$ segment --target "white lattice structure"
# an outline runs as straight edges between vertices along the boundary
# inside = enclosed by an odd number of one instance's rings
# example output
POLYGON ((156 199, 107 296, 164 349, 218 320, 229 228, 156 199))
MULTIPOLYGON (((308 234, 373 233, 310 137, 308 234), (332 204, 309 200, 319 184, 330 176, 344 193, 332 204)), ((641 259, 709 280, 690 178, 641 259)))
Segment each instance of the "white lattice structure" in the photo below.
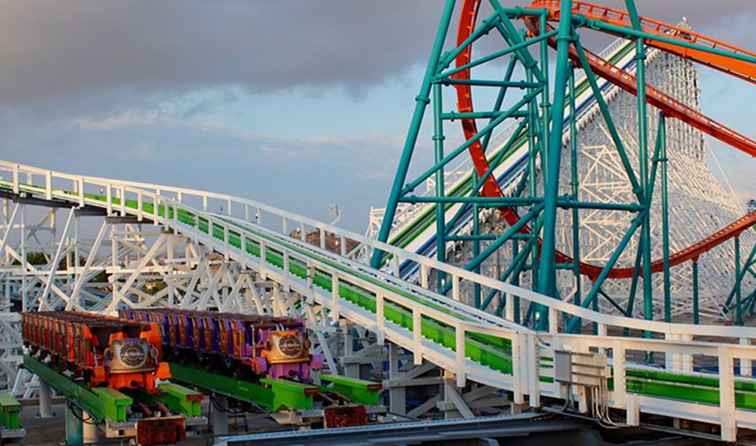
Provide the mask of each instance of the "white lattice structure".
MULTIPOLYGON (((669 163, 670 252, 674 253, 706 237, 743 215, 745 209, 714 177, 706 163, 707 149, 702 133, 679 120, 666 119, 667 156, 669 163)), ((578 118, 579 199, 584 201, 629 203, 635 201, 631 186, 598 107, 594 103, 578 118)), ((597 265, 605 265, 627 229, 635 213, 595 210, 580 210, 580 257, 582 261, 597 265)), ((734 249, 730 241, 701 256, 699 260, 700 300, 701 316, 721 320, 721 308, 735 280, 734 249)), ((697 71, 692 63, 676 56, 653 49, 647 52, 647 82, 696 110, 701 106, 697 71)), ((638 174, 638 130, 636 97, 610 84, 603 93, 637 176, 638 174)), ((672 312, 674 319, 688 319, 692 309, 692 289, 691 266, 689 262, 671 269, 672 312)), ((652 258, 662 258, 661 225, 661 174, 659 169, 652 204, 652 258)), ((511 247, 507 244, 481 266, 482 273, 495 277, 512 262, 511 247)), ((572 214, 567 211, 559 211, 557 248, 572 254, 572 214)), ((626 308, 631 280, 623 279, 606 282, 603 289, 621 308, 626 308)), ((569 134, 564 132, 560 194, 570 194, 570 159, 569 134)), ((413 220, 426 205, 403 205, 398 208, 394 224, 395 232, 413 220)), ((460 265, 471 257, 471 244, 459 243, 449 245, 447 255, 451 262, 460 265)), ((575 294, 575 278, 571 272, 562 270, 557 273, 560 295, 566 300, 575 294)), ((653 153, 658 125, 658 109, 649 105, 648 136, 650 158, 653 153)), ((662 274, 654 274, 655 319, 661 319, 663 311, 663 289, 662 274)), ((483 229, 488 232, 502 232, 505 227, 495 212, 488 210, 482 214, 483 229)), ((639 238, 638 232, 617 263, 618 267, 633 266, 639 238)), ((458 165, 446 179, 447 191, 461 179, 460 170, 472 168, 469 159, 458 165)), ((371 209, 368 234, 376 234, 383 215, 383 209, 371 209)), ((741 255, 747 255, 756 238, 750 229, 741 235, 741 255)), ((511 194, 525 171, 521 170, 501 187, 505 194, 511 194)), ((619 38, 600 54, 605 58, 629 43, 619 38)), ((634 315, 639 315, 642 307, 642 280, 638 282, 634 315)), ((503 142, 512 130, 511 126, 494 137, 493 148, 503 142)), ((617 313, 618 309, 601 298, 602 311, 617 313)), ((529 287, 529 274, 523 274, 519 283, 529 287)), ((589 281, 583 277, 582 293, 591 287, 589 281)), ((750 277, 744 287, 752 290, 754 282, 750 277)), ((629 62, 625 69, 635 72, 634 62, 629 62)), ((576 73, 578 81, 584 77, 579 69, 576 73)), ((471 302, 470 290, 466 290, 466 298, 471 302)), ((469 233, 471 223, 462 231, 469 233)), ((634 57, 632 51, 625 61, 634 57)))
MULTIPOLYGON (((710 235, 743 215, 745 210, 712 174, 705 162, 706 143, 701 132, 678 120, 666 119, 666 134, 669 177, 669 217, 670 251, 674 253, 710 235)), ((616 202, 632 202, 634 197, 617 152, 614 148, 606 125, 600 114, 595 113, 580 122, 578 134, 580 184, 579 199, 589 201, 616 202)), ((630 224, 634 214, 599 210, 580 210, 580 253, 582 262, 605 265, 630 224)), ((730 241, 701 256, 699 262, 700 294, 700 308, 703 316, 718 318, 725 299, 735 281, 734 244, 730 241)), ((647 67, 648 82, 692 108, 699 109, 699 90, 697 73, 692 63, 673 55, 654 50, 649 52, 647 67)), ((636 97, 614 86, 609 95, 609 107, 629 155, 632 167, 638 175, 637 104, 636 97)), ((671 269, 673 317, 683 317, 691 312, 692 292, 691 264, 687 262, 671 269)), ((661 183, 658 172, 651 213, 652 259, 662 258, 661 205, 661 183)), ((626 306, 631 281, 624 279, 607 282, 603 289, 622 307, 626 306)), ((572 252, 571 213, 562 211, 559 216, 560 226, 558 244, 566 252, 572 252)), ((640 237, 636 234, 618 262, 618 266, 633 266, 640 237)), ((658 127, 658 109, 649 106, 649 152, 653 153, 658 127)), ((661 318, 663 289, 662 274, 654 274, 655 318, 661 318)), ((755 240, 753 231, 747 231, 741 235, 741 252, 748 252, 755 240)), ((574 278, 562 271, 561 290, 563 296, 569 296, 574 278)), ((569 193, 569 170, 565 167, 561 180, 561 193, 569 193)), ((614 307, 602 299, 602 305, 607 312, 614 307)), ((569 147, 564 147, 563 160, 569 160, 569 147)), ((640 315, 642 304, 635 304, 634 315, 640 315)), ((642 283, 640 279, 636 301, 640 302, 642 283)), ((752 288, 752 280, 745 287, 752 288)))

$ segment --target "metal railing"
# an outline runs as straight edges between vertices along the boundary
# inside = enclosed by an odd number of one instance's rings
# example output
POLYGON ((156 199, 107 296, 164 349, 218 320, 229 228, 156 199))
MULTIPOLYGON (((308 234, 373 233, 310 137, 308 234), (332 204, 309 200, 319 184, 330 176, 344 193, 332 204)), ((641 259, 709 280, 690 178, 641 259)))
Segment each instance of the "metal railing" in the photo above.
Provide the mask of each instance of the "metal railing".
POLYGON ((734 327, 667 323, 603 314, 421 256, 318 221, 243 198, 191 189, 68 174, 0 160, 0 187, 15 194, 68 203, 71 207, 90 206, 102 208, 107 214, 130 216, 170 228, 262 274, 329 309, 333 317, 343 317, 377 333, 379 341, 390 340, 414 353, 416 362, 427 360, 454 373, 460 385, 468 379, 512 391, 516 402, 522 402, 527 395, 531 405, 538 406, 541 396, 561 397, 560 390, 555 383, 541 382, 540 378, 554 372, 539 365, 539 355, 548 355, 555 347, 584 352, 591 349, 611 351, 614 389, 609 395, 611 407, 661 414, 721 424, 724 439, 731 439, 736 426, 756 429, 756 412, 738 409, 735 404, 733 361, 739 359, 742 371, 748 369, 756 356, 756 347, 750 345, 756 337, 756 327, 734 327), (625 355, 627 351, 658 352, 673 356, 679 364, 691 363, 693 354, 715 357, 719 368, 719 407, 707 406, 645 395, 629 397, 624 373, 629 363, 625 355), (549 332, 535 332, 514 322, 515 305, 507 305, 504 318, 496 317, 459 302, 461 287, 479 284, 482 288, 518 298, 521 306, 539 304, 549 308, 549 332), (510 342, 512 371, 506 373, 486 366, 466 356, 467 335, 474 332, 510 342), (346 257, 346 240, 355 240, 372 250, 380 250, 392 257, 393 272, 380 271, 346 257), (436 321, 454 331, 454 349, 424 337, 421 328, 427 320, 436 321), (562 333, 560 319, 578 317, 598 324, 598 335, 562 333), (375 299, 375 310, 371 311, 344 298, 339 291, 342 283, 357 287, 375 299), (403 261, 415 262, 421 271, 420 287, 397 278, 398 265, 403 261), (387 319, 382 311, 389 305, 406 309, 411 314, 412 324, 405 327, 387 319), (451 298, 434 292, 429 280, 432 274, 443 274, 452 284, 451 298), (342 240, 340 253, 325 250, 325 234, 342 240), (314 272, 331 276, 331 291, 314 283, 314 272), (290 266, 294 261, 307 266, 307 276, 293 274, 290 266), (277 252, 284 259, 280 267, 269 262, 267 252, 277 252), (621 333, 623 329, 633 330, 639 337, 607 336, 610 332, 621 333), (315 245, 307 240, 308 229, 320 233, 315 245), (258 256, 252 255, 246 247, 251 243, 259 248, 258 256), (700 342, 701 337, 717 337, 721 342, 700 342), (180 212, 193 216, 189 223, 179 218, 180 212), (238 238, 238 247, 231 243, 232 235, 238 238), (213 212, 214 206, 223 207, 223 212, 213 212))

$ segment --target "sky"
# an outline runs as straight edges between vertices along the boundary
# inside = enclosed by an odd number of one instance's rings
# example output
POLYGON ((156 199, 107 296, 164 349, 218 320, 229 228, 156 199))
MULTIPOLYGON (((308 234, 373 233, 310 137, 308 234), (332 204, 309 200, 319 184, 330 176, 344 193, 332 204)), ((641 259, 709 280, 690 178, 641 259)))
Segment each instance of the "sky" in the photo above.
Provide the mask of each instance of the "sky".
MULTIPOLYGON (((0 21, 0 158, 74 173, 121 178, 233 193, 327 221, 329 205, 338 204, 342 211, 341 225, 362 232, 366 226, 368 208, 384 206, 443 4, 442 0, 400 0, 370 1, 340 0, 307 1, 223 0, 208 1, 27 0, 3 0, 0 21)), ((636 0, 641 14, 677 23, 684 15, 695 30, 752 50, 756 48, 756 35, 751 28, 756 19, 756 4, 751 0, 707 0, 636 0)), ((699 70, 703 112, 754 139, 753 115, 756 87, 706 68, 699 70)), ((709 144, 740 199, 756 196, 755 161, 713 141, 709 144)), ((427 155, 432 147, 428 140, 417 147, 427 155)), ((501 1, 506 5, 525 4, 520 1, 501 1)))

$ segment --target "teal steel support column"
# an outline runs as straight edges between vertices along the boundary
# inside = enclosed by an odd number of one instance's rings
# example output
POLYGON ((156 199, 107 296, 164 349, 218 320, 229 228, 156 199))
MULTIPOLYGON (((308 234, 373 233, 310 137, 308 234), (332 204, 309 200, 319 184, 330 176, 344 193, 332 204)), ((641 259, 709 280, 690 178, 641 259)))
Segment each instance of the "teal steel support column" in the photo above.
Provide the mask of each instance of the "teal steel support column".
POLYGON ((735 264, 735 275, 736 279, 735 288, 735 299, 736 303, 735 312, 735 325, 743 325, 742 298, 742 290, 741 283, 742 279, 741 274, 741 265, 740 238, 738 236, 734 238, 735 264))
MULTIPOLYGON (((570 90, 570 122, 569 126, 570 138, 571 168, 571 191, 572 197, 575 201, 579 201, 578 150, 577 142, 576 113, 576 95, 574 69, 574 65, 571 65, 569 82, 570 90)), ((574 305, 580 305, 581 301, 581 286, 582 278, 580 272, 580 248, 579 225, 580 227, 579 210, 577 207, 572 207, 572 221, 573 271, 575 278, 575 294, 573 300, 574 305)), ((580 320, 577 324, 581 324, 580 320)))
MULTIPOLYGON (((428 64, 425 72, 422 85, 416 100, 415 108, 395 177, 393 182, 386 209, 378 236, 378 240, 388 242, 391 229, 403 184, 406 180, 410 162, 418 136, 425 111, 428 104, 432 80, 438 68, 438 64, 447 34, 452 14, 454 10, 455 0, 446 0, 440 23, 435 38, 428 64)), ((376 268, 381 266, 384 253, 377 250, 372 254, 371 265, 376 268)))
MULTIPOLYGON (((541 106, 542 106, 542 130, 541 128, 542 139, 540 142, 542 160, 542 166, 547 166, 548 157, 547 150, 547 146, 549 139, 550 126, 549 121, 551 114, 551 110, 549 78, 549 49, 548 42, 544 40, 540 44, 539 48, 542 73, 544 83, 541 106)), ((539 16, 539 31, 540 35, 544 35, 547 31, 547 19, 545 15, 539 16)), ((534 264, 536 260, 534 257, 534 264)))
POLYGON ((634 264, 634 269, 631 281, 631 285, 628 296, 628 300, 626 313, 632 315, 634 311, 634 307, 637 291, 637 287, 640 269, 641 256, 640 250, 636 248, 636 256, 634 264))
POLYGON ((664 318, 666 322, 671 322, 672 317, 671 312, 671 291, 670 268, 669 258, 670 256, 669 223, 668 184, 668 162, 666 150, 666 119, 664 114, 660 111, 657 135, 657 140, 659 152, 659 159, 656 161, 661 162, 661 178, 662 234, 663 268, 664 308, 664 318))
MULTIPOLYGON (((443 122, 441 118, 443 111, 441 85, 437 83, 432 86, 432 97, 434 120, 434 133, 433 137, 434 145, 434 159, 436 164, 440 167, 435 174, 435 196, 440 197, 445 197, 444 186, 444 166, 440 164, 444 157, 444 152, 443 143, 444 139, 443 128, 443 122)), ((444 203, 439 203, 435 206, 436 214, 436 257, 441 262, 446 262, 446 248, 445 209, 444 203)), ((442 272, 437 272, 437 289, 441 291, 445 282, 445 276, 442 272)))
MULTIPOLYGON (((479 215, 480 209, 477 203, 473 203, 473 215, 472 213, 473 220, 472 235, 476 236, 476 237, 480 235, 480 217, 479 215)), ((481 308, 481 286, 476 281, 473 291, 473 303, 476 308, 481 308)), ((480 253, 481 244, 479 237, 472 241, 472 251, 473 257, 477 257, 480 253)), ((477 189, 479 180, 478 177, 477 172, 474 168, 472 178, 474 188, 477 189)), ((477 266, 472 270, 477 273, 481 272, 480 266, 477 266)))
POLYGON ((692 264, 692 271, 693 293, 693 324, 700 324, 699 297, 699 291, 698 268, 698 258, 694 258, 692 264))
MULTIPOLYGON (((599 290, 610 272, 625 249, 638 228, 641 224, 642 220, 642 216, 638 215, 632 220, 628 229, 610 257, 610 258, 594 282, 590 290, 581 304, 582 307, 586 308, 594 304, 597 299, 599 290)), ((567 326, 567 331, 571 333, 575 331, 578 327, 576 318, 572 318, 567 326)))
MULTIPOLYGON (((515 286, 519 286, 520 284, 519 276, 523 266, 527 259, 527 252, 522 257, 520 261, 515 264, 515 268, 512 272, 512 278, 510 283, 515 286)), ((516 323, 521 323, 520 304, 520 296, 510 296, 510 301, 513 306, 514 319, 516 323)), ((518 251, 519 249, 519 243, 515 240, 512 245, 512 251, 513 259, 519 255, 518 251)), ((529 249, 533 250, 534 240, 533 237, 528 243, 529 249)))
MULTIPOLYGON (((645 38, 636 38, 636 62, 637 96, 639 168, 639 174, 643 199, 642 203, 649 209, 651 204, 649 199, 652 193, 649 182, 647 115, 645 69, 645 38)), ((651 269, 652 260, 651 251, 650 212, 646 211, 643 215, 643 219, 641 227, 640 241, 642 260, 643 292, 643 313, 646 320, 653 320, 653 289, 651 269)), ((641 23, 634 0, 626 0, 627 9, 634 29, 641 31, 641 23)))
MULTIPOLYGON (((560 18, 557 38, 557 54, 554 97, 550 121, 552 126, 548 141, 547 154, 548 168, 546 174, 546 187, 544 191, 543 229, 541 256, 539 262, 538 281, 538 291, 549 296, 557 297, 555 260, 557 205, 562 138, 561 128, 563 124, 565 107, 565 95, 568 77, 568 52, 571 39, 571 0, 561 0, 560 18)), ((545 315, 539 319, 545 322, 545 315)))

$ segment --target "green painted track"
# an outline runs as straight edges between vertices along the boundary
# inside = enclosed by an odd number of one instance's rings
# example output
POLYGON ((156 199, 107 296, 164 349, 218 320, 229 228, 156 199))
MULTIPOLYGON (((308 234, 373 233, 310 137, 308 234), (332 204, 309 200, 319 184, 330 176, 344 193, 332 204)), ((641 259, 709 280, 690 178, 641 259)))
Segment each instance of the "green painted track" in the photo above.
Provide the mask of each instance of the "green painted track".
MULTIPOLYGON (((370 275, 355 271, 315 251, 304 248, 287 237, 272 234, 255 226, 251 223, 242 225, 224 219, 229 234, 228 241, 230 246, 240 250, 242 232, 249 232, 258 237, 283 246, 302 258, 290 257, 288 273, 306 281, 308 271, 304 259, 341 271, 347 277, 351 276, 463 320, 468 319, 463 315, 452 313, 448 309, 370 275)), ((718 404, 717 377, 675 374, 662 371, 627 369, 628 390, 645 395, 710 404, 718 404)), ((509 340, 474 332, 467 332, 465 338, 465 356, 480 364, 505 374, 512 374, 512 361, 509 340)), ((455 335, 454 328, 434 319, 423 316, 421 330, 423 337, 451 350, 455 350, 455 335)), ((181 223, 198 228, 203 234, 208 235, 209 226, 208 219, 188 209, 160 206, 156 213, 161 217, 175 218, 181 223)), ((376 313, 376 300, 372 293, 358 286, 346 283, 341 280, 338 292, 342 298, 368 311, 376 313)), ((743 409, 756 410, 756 380, 736 380, 736 406, 743 409)), ((413 323, 411 310, 391 302, 385 302, 384 318, 412 332, 413 323)), ((312 280, 314 285, 330 293, 332 288, 331 274, 317 269, 312 280)), ((268 246, 265 259, 269 265, 283 270, 283 254, 268 246)), ((257 242, 245 238, 245 247, 247 255, 260 259, 260 247, 257 242)), ((214 221, 211 237, 223 241, 226 228, 214 221)), ((20 190, 25 192, 44 193, 41 187, 21 184, 20 190)), ((151 203, 143 203, 142 209, 147 219, 156 211, 151 203)), ((86 199, 106 203, 106 197, 98 194, 85 194, 86 199)), ((137 200, 126 200, 124 206, 130 209, 137 209, 137 200)), ((9 182, 0 182, 0 190, 10 190, 9 182)), ((549 366, 550 358, 542 358, 542 366, 549 366)), ((78 203, 78 194, 70 193, 72 201, 78 203)), ((113 207, 121 207, 119 199, 113 199, 113 207)), ((551 378, 541 377, 545 383, 551 378)))

